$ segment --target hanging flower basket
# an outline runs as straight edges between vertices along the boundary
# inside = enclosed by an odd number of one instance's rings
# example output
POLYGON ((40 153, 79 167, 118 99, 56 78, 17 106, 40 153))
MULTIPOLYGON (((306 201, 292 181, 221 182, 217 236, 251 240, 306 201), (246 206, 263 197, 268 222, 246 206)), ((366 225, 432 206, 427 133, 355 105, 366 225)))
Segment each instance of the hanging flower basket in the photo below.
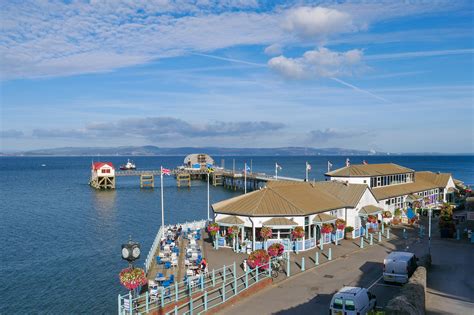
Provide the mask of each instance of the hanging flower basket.
POLYGON ((260 231, 260 236, 265 240, 266 240, 272 237, 272 229, 269 227, 262 227, 260 231))
POLYGON ((334 229, 332 225, 333 224, 324 223, 326 224, 323 224, 321 229, 321 233, 328 234, 332 233, 334 229))
POLYGON ((392 216, 391 212, 389 211, 384 211, 382 215, 383 218, 391 218, 392 216))
POLYGON ((335 222, 335 224, 338 230, 343 230, 345 227, 345 221, 342 219, 337 219, 335 222))
POLYGON ((125 268, 120 272, 119 276, 121 284, 127 288, 129 290, 133 290, 147 283, 147 278, 146 278, 144 270, 140 268, 125 268))
POLYGON ((284 252, 284 245, 280 243, 274 243, 268 247, 267 251, 270 256, 273 257, 281 256, 284 252))
POLYGON ((294 239, 302 239, 305 235, 305 233, 303 227, 299 226, 298 226, 292 231, 292 235, 294 239))
POLYGON ((215 236, 219 230, 219 225, 217 223, 213 222, 208 225, 207 230, 211 236, 215 236))
POLYGON ((239 232, 239 228, 236 226, 230 226, 232 227, 228 227, 227 231, 227 235, 228 234, 230 238, 235 238, 237 236, 239 232))
POLYGON ((376 216, 370 215, 369 215, 367 219, 368 222, 371 223, 376 223, 377 221, 377 220, 376 216))
POLYGON ((250 268, 255 269, 253 268, 266 269, 268 268, 268 264, 270 260, 270 255, 265 250, 261 249, 257 250, 256 250, 251 253, 250 254, 247 259, 247 264, 250 268))

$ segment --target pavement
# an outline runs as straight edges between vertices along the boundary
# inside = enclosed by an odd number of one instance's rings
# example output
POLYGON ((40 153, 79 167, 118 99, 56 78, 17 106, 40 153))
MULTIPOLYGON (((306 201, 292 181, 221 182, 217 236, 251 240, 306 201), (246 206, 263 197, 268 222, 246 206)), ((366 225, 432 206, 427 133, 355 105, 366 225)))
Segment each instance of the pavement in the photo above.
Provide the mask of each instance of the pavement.
POLYGON ((433 236, 431 244, 432 260, 432 266, 429 270, 427 284, 427 305, 426 310, 428 315, 447 314, 473 314, 474 302, 474 278, 472 274, 473 270, 472 265, 474 261, 474 244, 470 244, 467 240, 458 241, 454 239, 441 239, 437 230, 437 220, 433 220, 433 236))

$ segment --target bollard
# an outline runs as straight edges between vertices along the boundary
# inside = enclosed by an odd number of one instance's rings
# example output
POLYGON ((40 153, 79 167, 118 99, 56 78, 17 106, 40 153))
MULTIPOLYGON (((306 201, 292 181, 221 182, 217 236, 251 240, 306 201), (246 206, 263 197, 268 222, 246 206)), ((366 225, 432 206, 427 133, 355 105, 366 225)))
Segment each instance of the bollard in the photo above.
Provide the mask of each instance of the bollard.
POLYGON ((332 259, 332 248, 329 248, 328 251, 328 260, 331 261, 332 259))
POLYGON ((322 252, 324 248, 323 243, 323 238, 321 238, 320 241, 320 249, 322 252))
POLYGON ((382 234, 384 234, 384 224, 385 226, 384 222, 382 222, 381 227, 382 234))
POLYGON ((222 294, 223 302, 225 302, 225 293, 226 295, 225 290, 225 283, 223 283, 222 286, 222 294))
POLYGON ((368 232, 368 228, 367 227, 363 230, 365 230, 365 237, 368 238, 369 237, 368 232))
MULTIPOLYGON (((236 264, 234 260, 233 269, 234 285, 234 290, 236 296, 237 293, 237 281, 236 264)), ((269 268, 269 275, 270 273, 270 269, 272 268, 269 268)))
POLYGON ((460 231, 458 228, 456 231, 456 240, 458 240, 459 242, 460 238, 460 231))
POLYGON ((390 239, 390 230, 391 229, 387 228, 387 233, 386 231, 387 235, 387 239, 390 239))
POLYGON ((364 237, 362 234, 360 237, 360 248, 363 249, 364 247, 364 237))
POLYGON ((406 229, 404 227, 403 232, 403 238, 406 239, 407 239, 406 229))
POLYGON ((315 255, 315 264, 316 266, 319 265, 319 252, 316 252, 315 255))
POLYGON ((245 271, 245 288, 248 288, 248 271, 245 271))
POLYGON ((373 234, 370 234, 370 245, 373 245, 373 234))
POLYGON ((378 242, 380 243, 382 240, 382 236, 381 238, 382 235, 380 231, 378 233, 378 242))
POLYGON ((291 276, 290 275, 290 255, 288 251, 287 256, 287 277, 291 276))
POLYGON ((335 244, 337 247, 338 243, 337 232, 335 235, 335 244))
POLYGON ((301 271, 305 271, 305 259, 306 258, 302 257, 301 266, 301 271))

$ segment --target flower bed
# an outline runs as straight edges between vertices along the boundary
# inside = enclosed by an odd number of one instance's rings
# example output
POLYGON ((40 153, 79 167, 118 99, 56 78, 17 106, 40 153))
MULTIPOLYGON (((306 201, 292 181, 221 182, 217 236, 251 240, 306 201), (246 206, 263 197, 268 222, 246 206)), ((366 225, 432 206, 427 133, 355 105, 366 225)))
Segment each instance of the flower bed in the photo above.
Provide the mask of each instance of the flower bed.
POLYGON ((270 245, 267 250, 269 255, 272 257, 274 257, 281 256, 284 252, 284 245, 280 243, 275 243, 271 245, 270 245))
POLYGON ((211 236, 215 236, 219 230, 219 225, 217 223, 213 222, 208 225, 207 230, 211 236))
POLYGON ((253 268, 266 269, 268 268, 268 264, 270 260, 270 255, 265 250, 261 249, 253 251, 248 257, 247 260, 247 264, 250 268, 255 269, 253 268))
POLYGON ((292 231, 292 235, 294 239, 302 239, 305 235, 304 229, 300 226, 298 226, 292 231))
POLYGON ((125 268, 120 272, 119 276, 121 284, 127 288, 129 290, 133 290, 147 283, 147 278, 146 278, 144 270, 140 268, 125 268))
POLYGON ((272 229, 269 227, 262 227, 260 231, 260 236, 265 240, 266 240, 272 237, 272 229))
POLYGON ((321 229, 321 233, 327 234, 332 233, 334 228, 333 228, 332 224, 324 223, 326 224, 323 224, 321 229))
POLYGON ((342 219, 337 219, 335 222, 336 228, 339 230, 343 230, 345 227, 345 221, 342 219))

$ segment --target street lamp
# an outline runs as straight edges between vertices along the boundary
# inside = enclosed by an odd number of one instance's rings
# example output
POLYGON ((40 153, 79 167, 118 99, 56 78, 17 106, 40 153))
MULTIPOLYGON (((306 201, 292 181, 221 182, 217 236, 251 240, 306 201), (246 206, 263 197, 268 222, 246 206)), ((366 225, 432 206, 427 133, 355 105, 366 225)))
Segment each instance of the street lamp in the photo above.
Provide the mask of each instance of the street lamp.
POLYGON ((127 260, 132 268, 133 268, 133 262, 138 259, 140 258, 141 251, 140 248, 140 244, 131 240, 131 235, 128 242, 129 243, 122 244, 122 259, 127 260))

